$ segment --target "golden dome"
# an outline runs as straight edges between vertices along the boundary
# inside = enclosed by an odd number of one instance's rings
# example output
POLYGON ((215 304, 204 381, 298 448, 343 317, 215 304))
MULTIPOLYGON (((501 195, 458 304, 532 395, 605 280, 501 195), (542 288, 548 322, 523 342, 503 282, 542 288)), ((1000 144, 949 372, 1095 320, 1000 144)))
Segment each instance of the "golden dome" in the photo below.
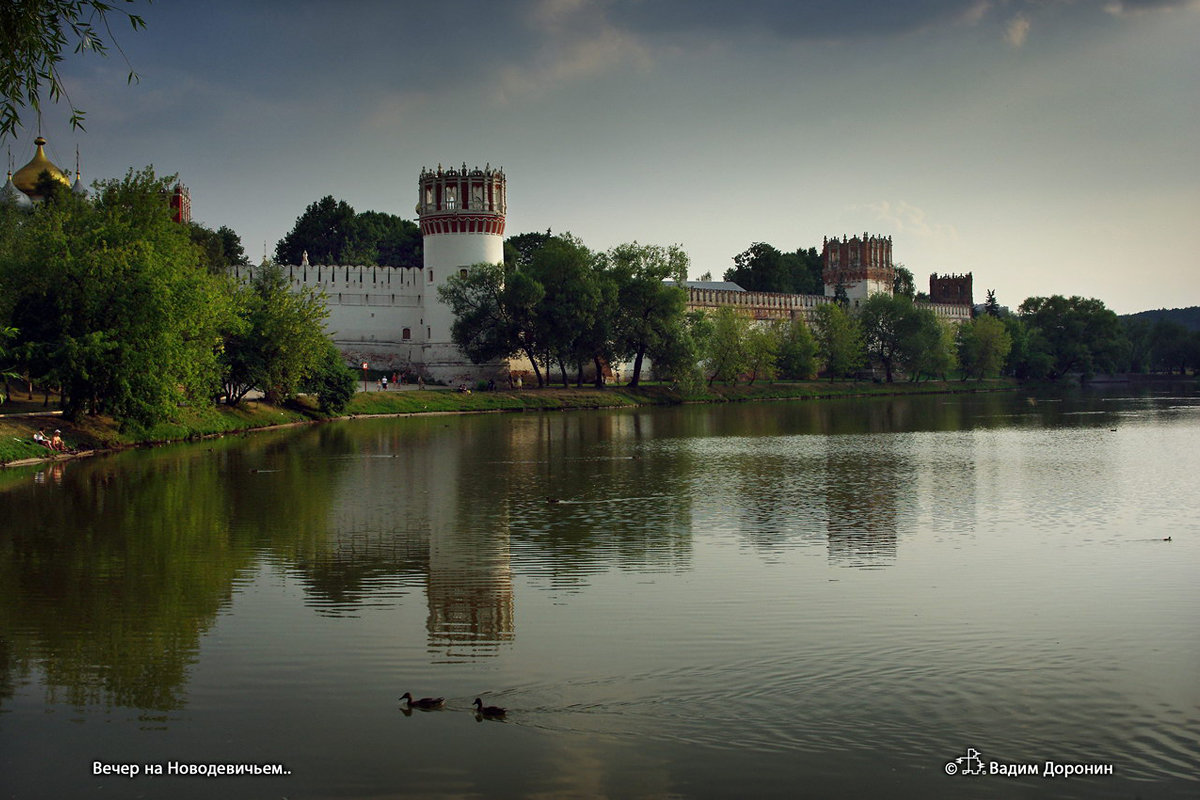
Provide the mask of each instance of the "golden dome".
POLYGON ((44 172, 49 173, 50 177, 69 188, 71 184, 69 177, 58 167, 48 160, 43 150, 46 140, 39 135, 35 140, 36 152, 32 160, 12 175, 13 184, 24 193, 32 197, 36 197, 35 190, 40 175, 44 172))

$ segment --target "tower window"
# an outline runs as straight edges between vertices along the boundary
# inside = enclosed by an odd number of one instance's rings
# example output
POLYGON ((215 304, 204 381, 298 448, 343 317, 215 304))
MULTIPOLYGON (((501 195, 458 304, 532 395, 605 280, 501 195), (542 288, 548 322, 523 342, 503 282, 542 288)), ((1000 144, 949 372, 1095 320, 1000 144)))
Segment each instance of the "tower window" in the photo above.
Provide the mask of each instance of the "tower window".
POLYGON ((466 268, 461 268, 459 272, 460 277, 465 279, 468 275, 468 269, 466 268))
POLYGON ((402 340, 407 340, 411 339, 411 332, 410 328, 402 328, 402 340))
POLYGON ((432 269, 429 270, 428 278, 429 282, 433 282, 434 280, 434 273, 432 269))

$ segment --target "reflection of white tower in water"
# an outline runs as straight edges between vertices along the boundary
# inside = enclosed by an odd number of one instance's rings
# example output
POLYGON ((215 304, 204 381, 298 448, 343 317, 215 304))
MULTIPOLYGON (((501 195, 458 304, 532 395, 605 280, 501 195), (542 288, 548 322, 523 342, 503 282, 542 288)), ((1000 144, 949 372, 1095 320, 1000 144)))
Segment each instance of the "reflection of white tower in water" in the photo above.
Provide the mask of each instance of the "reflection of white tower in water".
POLYGON ((439 300, 437 290, 450 278, 479 263, 502 263, 506 205, 506 179, 502 170, 489 168, 468 170, 464 162, 461 169, 422 170, 419 180, 420 193, 417 207, 423 239, 422 303, 425 341, 422 357, 426 373, 433 378, 449 382, 459 382, 482 377, 492 377, 502 370, 501 365, 469 365, 451 339, 453 316, 450 308, 439 300))
MULTIPOLYGON (((428 609, 427 626, 429 647, 451 661, 493 655, 501 644, 512 641, 515 634, 508 503, 482 502, 477 478, 473 478, 477 453, 489 446, 473 437, 471 425, 444 430, 439 426, 414 453, 427 490, 423 492, 429 536, 427 591, 428 609)), ((495 479, 508 481, 502 474, 495 479)))

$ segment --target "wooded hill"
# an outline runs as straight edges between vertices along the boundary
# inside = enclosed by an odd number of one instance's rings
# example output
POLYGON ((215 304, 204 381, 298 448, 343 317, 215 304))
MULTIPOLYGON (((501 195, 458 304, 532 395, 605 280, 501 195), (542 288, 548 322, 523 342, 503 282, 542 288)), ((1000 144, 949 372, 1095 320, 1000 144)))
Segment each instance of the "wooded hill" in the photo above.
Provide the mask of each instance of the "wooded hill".
POLYGON ((1160 320, 1164 320, 1181 324, 1190 331, 1200 331, 1200 305, 1183 308, 1150 310, 1121 316, 1122 321, 1142 321, 1152 324, 1160 320))

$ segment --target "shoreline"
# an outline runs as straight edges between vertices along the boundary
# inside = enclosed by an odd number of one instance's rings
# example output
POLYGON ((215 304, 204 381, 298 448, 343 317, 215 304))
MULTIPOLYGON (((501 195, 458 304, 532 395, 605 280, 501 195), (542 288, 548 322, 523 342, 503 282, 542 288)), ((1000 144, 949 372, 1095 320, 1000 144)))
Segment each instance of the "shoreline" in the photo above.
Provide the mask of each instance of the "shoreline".
POLYGON ((1016 391, 1021 385, 1009 380, 977 381, 928 381, 920 384, 810 381, 766 384, 701 387, 689 393, 664 385, 523 389, 510 389, 461 393, 446 389, 374 391, 357 393, 344 413, 334 416, 321 415, 306 397, 288 406, 270 406, 251 400, 239 406, 206 409, 177 420, 132 433, 122 433, 111 419, 90 417, 77 424, 64 420, 58 409, 0 415, 0 430, 5 441, 30 439, 40 420, 52 420, 55 427, 64 429, 68 441, 80 443, 77 452, 43 454, 21 453, 18 457, 0 461, 0 469, 67 461, 134 448, 214 438, 234 434, 356 419, 547 411, 597 410, 658 406, 740 402, 828 400, 919 395, 1016 391))

